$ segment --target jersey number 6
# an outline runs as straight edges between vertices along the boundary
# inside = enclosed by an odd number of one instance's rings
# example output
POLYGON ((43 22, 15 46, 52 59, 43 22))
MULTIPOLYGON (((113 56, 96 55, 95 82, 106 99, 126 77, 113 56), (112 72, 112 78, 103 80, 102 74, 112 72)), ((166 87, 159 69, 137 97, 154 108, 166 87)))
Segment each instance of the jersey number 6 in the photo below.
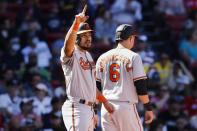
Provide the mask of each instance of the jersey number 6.
POLYGON ((120 78, 120 72, 118 71, 120 68, 120 66, 116 63, 112 63, 109 68, 111 69, 109 69, 109 73, 110 77, 109 75, 111 81, 113 82, 117 82, 120 78))

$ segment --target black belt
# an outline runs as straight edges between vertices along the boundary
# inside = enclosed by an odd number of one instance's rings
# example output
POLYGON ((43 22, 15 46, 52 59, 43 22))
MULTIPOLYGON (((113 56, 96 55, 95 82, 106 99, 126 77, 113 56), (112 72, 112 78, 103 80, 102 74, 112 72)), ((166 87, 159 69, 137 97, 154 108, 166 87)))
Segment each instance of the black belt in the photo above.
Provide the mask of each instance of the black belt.
POLYGON ((97 104, 94 102, 84 100, 86 99, 81 99, 80 98, 79 103, 83 104, 93 107, 97 104))
MULTIPOLYGON (((79 101, 77 101, 81 104, 83 104, 93 107, 97 106, 96 105, 96 103, 94 102, 88 101, 84 99, 79 99, 79 101)), ((68 98, 67 98, 68 100, 70 99, 68 98)))

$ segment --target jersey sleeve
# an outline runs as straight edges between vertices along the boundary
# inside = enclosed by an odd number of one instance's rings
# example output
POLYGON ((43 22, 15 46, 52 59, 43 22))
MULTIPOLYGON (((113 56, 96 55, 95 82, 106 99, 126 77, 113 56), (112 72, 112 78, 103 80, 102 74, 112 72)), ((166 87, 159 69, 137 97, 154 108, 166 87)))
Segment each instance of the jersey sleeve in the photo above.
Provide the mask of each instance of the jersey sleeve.
POLYGON ((102 79, 101 75, 102 77, 102 71, 101 62, 99 58, 96 63, 96 80, 101 82, 101 77, 102 79))
POLYGON ((145 73, 142 61, 140 56, 138 54, 134 57, 133 62, 133 73, 132 71, 133 77, 133 81, 136 81, 142 79, 146 79, 147 77, 145 73))
MULTIPOLYGON (((66 56, 65 52, 64 51, 62 47, 61 52, 61 54, 60 59, 61 63, 65 65, 70 65, 71 66, 73 64, 74 60, 74 55, 71 56, 71 57, 66 56)), ((74 53, 75 49, 74 48, 73 55, 74 53)))

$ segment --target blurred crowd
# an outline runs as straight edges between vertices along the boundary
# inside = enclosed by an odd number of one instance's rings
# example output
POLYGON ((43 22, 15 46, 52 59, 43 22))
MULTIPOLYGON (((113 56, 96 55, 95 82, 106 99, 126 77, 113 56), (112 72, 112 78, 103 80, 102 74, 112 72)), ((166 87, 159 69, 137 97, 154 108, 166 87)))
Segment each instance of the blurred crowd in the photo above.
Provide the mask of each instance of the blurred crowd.
MULTIPOLYGON (((65 83, 60 61, 60 50, 64 42, 64 37, 74 18, 74 15, 81 11, 86 2, 88 5, 88 14, 90 17, 88 21, 94 30, 93 36, 94 40, 93 46, 91 52, 95 60, 104 52, 116 46, 114 41, 116 28, 118 24, 126 23, 135 25, 138 29, 139 35, 134 50, 141 55, 144 65, 145 70, 149 79, 148 87, 151 100, 156 116, 156 120, 150 125, 144 125, 146 131, 197 131, 197 26, 197 0, 79 0, 1 0, 0 3, 0 131, 37 131, 41 130, 50 131, 65 131, 61 114, 61 104, 66 100, 65 83)), ((143 107, 140 103, 138 107, 143 122, 143 107)), ((100 131, 99 124, 96 130, 100 131)))

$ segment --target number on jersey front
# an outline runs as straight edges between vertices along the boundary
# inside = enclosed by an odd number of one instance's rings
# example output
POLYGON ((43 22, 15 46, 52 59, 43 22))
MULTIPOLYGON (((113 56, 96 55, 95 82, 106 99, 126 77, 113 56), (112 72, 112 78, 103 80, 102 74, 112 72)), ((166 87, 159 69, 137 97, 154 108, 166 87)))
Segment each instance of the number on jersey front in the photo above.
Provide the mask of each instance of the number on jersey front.
POLYGON ((120 66, 116 63, 112 63, 109 68, 111 69, 109 69, 109 73, 110 77, 109 75, 111 81, 113 82, 117 82, 120 78, 120 71, 119 73, 120 66))

